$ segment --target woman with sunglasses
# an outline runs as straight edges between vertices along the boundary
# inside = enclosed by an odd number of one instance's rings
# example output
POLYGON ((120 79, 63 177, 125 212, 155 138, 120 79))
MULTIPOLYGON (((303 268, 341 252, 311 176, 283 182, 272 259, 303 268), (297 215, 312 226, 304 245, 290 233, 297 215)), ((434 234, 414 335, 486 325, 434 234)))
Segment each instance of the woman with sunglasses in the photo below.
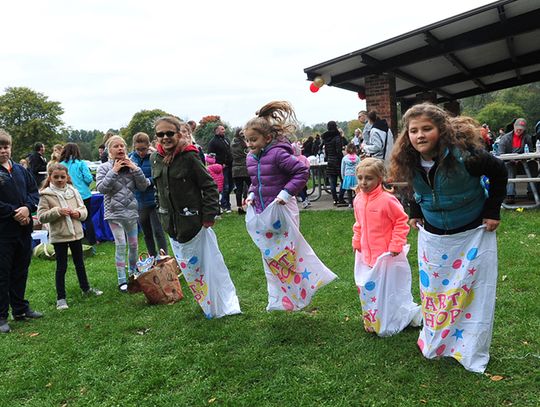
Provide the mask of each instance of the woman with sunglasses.
POLYGON ((153 179, 157 192, 157 210, 163 227, 169 235, 172 250, 183 274, 195 298, 208 318, 217 317, 240 312, 235 290, 217 243, 217 239, 211 228, 219 211, 219 193, 215 182, 198 156, 198 149, 192 144, 191 132, 187 124, 174 117, 168 116, 157 119, 155 129, 157 141, 157 151, 151 158, 153 179), (208 272, 211 268, 213 278, 211 282, 208 272))

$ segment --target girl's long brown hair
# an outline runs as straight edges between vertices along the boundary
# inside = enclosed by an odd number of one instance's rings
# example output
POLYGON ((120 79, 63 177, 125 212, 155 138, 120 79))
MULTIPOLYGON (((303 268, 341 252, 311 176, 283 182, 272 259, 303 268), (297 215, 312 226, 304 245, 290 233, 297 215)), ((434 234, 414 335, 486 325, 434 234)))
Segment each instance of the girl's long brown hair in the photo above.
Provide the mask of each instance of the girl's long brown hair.
POLYGON ((419 161, 420 155, 414 148, 410 142, 408 130, 410 121, 420 117, 424 117, 432 122, 435 127, 439 130, 439 139, 437 156, 437 160, 442 163, 441 159, 444 155, 447 149, 457 148, 463 152, 470 150, 482 149, 482 141, 480 133, 480 126, 474 119, 465 116, 455 117, 450 117, 449 113, 434 104, 428 103, 423 103, 411 107, 404 115, 402 121, 403 130, 397 139, 392 152, 390 171, 390 177, 392 181, 405 181, 411 183, 414 175, 414 171, 419 161))
POLYGON ((248 129, 252 129, 265 136, 267 135, 271 135, 272 139, 283 140, 294 135, 297 128, 297 121, 293 107, 288 101, 273 101, 260 108, 256 113, 257 116, 249 120, 244 127, 244 130, 248 129))

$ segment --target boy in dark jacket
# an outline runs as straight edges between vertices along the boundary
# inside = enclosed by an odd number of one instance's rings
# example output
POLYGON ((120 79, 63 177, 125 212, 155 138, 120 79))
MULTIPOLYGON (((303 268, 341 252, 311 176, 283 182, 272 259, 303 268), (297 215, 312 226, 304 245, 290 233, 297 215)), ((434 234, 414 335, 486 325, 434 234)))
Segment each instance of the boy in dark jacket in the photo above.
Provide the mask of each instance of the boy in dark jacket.
POLYGON ((24 299, 29 266, 32 254, 32 240, 31 235, 33 227, 31 213, 36 211, 39 198, 36 182, 30 173, 20 165, 11 161, 11 149, 12 139, 8 133, 0 129, 0 333, 7 333, 11 331, 7 320, 10 305, 15 320, 23 320, 42 317, 42 313, 31 310, 28 300, 24 299))

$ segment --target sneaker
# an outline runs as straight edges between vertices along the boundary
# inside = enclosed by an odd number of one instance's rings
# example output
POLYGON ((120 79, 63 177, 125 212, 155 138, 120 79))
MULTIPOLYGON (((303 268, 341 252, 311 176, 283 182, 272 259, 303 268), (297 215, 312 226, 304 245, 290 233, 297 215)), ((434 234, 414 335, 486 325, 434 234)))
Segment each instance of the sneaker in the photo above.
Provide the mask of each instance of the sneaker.
POLYGON ((513 195, 508 195, 504 201, 504 203, 509 204, 514 204, 515 202, 515 196, 513 195))
POLYGON ((123 283, 119 285, 118 288, 121 293, 127 293, 128 291, 128 287, 127 283, 123 283))
POLYGON ((92 287, 87 290, 83 292, 83 295, 92 296, 101 296, 103 293, 104 292, 95 288, 92 287))
POLYGON ((411 321, 409 325, 409 326, 414 327, 418 327, 422 326, 423 319, 422 316, 422 311, 419 309, 418 311, 411 321))
POLYGON ((0 319, 0 333, 9 333, 10 331, 10 327, 8 323, 7 319, 0 319))
POLYGON ((349 205, 344 201, 338 201, 337 206, 338 207, 345 207, 349 205))
POLYGON ((306 200, 302 202, 302 208, 305 209, 309 208, 310 204, 310 202, 306 200))
POLYGON ((224 213, 230 214, 228 213, 232 213, 232 211, 229 207, 228 209, 226 209, 225 208, 224 213))
POLYGON ((246 213, 246 211, 242 208, 238 208, 238 214, 241 215, 245 215, 246 213))
POLYGON ((56 306, 57 310, 65 310, 69 308, 69 307, 65 299, 59 299, 58 301, 57 299, 57 304, 56 306))
POLYGON ((354 205, 350 204, 349 203, 348 208, 352 209, 354 207, 352 206, 354 205))
POLYGON ((28 311, 22 314, 16 315, 13 316, 16 321, 24 321, 28 319, 35 319, 43 317, 43 313, 29 309, 28 311))

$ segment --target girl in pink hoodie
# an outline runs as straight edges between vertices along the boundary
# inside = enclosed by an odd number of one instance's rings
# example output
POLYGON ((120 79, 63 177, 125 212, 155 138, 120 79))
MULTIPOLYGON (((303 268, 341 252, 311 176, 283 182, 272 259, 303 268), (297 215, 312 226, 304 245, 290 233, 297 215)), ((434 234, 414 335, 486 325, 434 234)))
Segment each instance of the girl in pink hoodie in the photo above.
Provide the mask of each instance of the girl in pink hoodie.
POLYGON ((207 169, 210 174, 214 180, 218 188, 219 193, 221 194, 223 190, 224 182, 223 166, 221 164, 217 164, 216 161, 215 156, 211 155, 206 155, 205 160, 207 165, 207 169))
POLYGON ((375 158, 366 158, 360 162, 356 169, 356 176, 358 180, 357 194, 354 200, 354 213, 356 222, 353 227, 354 233, 352 243, 353 249, 360 252, 364 262, 372 268, 380 254, 390 251, 393 256, 397 256, 402 250, 407 241, 407 235, 409 231, 408 217, 398 199, 382 186, 385 175, 385 166, 383 160, 375 158))

